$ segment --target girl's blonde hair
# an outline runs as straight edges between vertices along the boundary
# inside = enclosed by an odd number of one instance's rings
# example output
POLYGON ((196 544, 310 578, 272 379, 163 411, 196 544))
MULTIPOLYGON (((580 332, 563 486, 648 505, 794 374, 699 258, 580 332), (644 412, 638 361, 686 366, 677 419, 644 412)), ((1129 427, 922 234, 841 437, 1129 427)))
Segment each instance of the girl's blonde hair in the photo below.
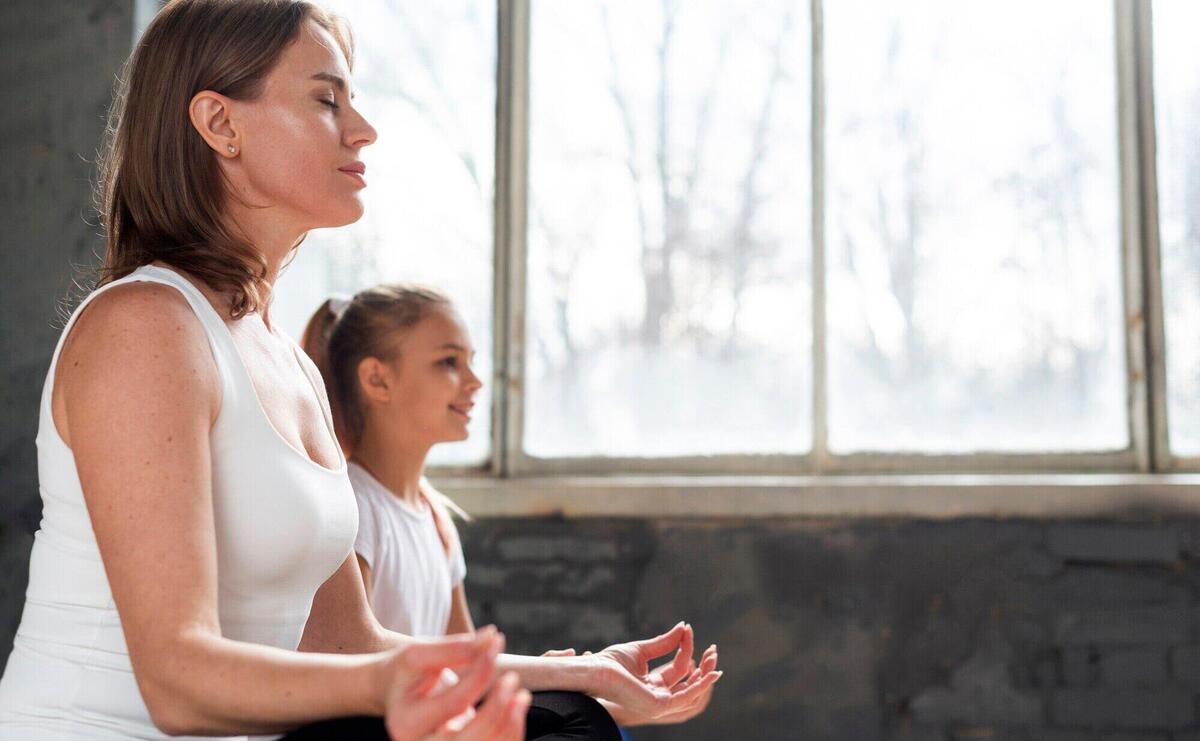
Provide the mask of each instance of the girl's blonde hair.
POLYGON ((353 40, 346 22, 303 0, 173 0, 158 12, 146 30, 118 80, 100 156, 96 200, 107 245, 99 279, 100 285, 122 277, 141 266, 158 260, 189 273, 230 298, 230 312, 234 318, 259 310, 266 292, 267 263, 260 252, 233 231, 223 218, 229 194, 216 156, 190 122, 189 109, 193 96, 207 89, 237 100, 253 100, 261 94, 265 80, 288 46, 297 39, 307 21, 331 33, 352 68, 354 56, 353 40))
MULTIPOLYGON (((452 309, 453 303, 443 294, 430 288, 409 284, 384 284, 362 290, 347 300, 329 299, 322 303, 307 324, 301 342, 303 349, 318 367, 324 380, 339 441, 348 456, 361 441, 366 421, 362 392, 358 377, 358 368, 363 359, 372 357, 388 362, 398 357, 401 343, 406 333, 437 308, 452 309)), ((447 497, 436 490, 423 479, 420 490, 434 511, 436 523, 444 545, 449 549, 450 512, 469 520, 466 513, 447 497)))

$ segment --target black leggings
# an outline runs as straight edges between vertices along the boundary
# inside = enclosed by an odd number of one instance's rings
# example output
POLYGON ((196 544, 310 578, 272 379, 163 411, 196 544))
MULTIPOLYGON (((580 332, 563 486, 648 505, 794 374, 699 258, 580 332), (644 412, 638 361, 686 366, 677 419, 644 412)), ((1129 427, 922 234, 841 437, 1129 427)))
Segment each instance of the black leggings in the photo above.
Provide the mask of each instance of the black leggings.
MULTIPOLYGON (((615 723, 604 708, 593 699, 580 693, 557 691, 535 692, 526 719, 526 740, 537 739, 544 741, 588 740, 601 741, 620 741, 621 735, 615 723)), ((371 717, 354 717, 319 722, 305 726, 285 735, 281 741, 389 741, 382 719, 371 717)))

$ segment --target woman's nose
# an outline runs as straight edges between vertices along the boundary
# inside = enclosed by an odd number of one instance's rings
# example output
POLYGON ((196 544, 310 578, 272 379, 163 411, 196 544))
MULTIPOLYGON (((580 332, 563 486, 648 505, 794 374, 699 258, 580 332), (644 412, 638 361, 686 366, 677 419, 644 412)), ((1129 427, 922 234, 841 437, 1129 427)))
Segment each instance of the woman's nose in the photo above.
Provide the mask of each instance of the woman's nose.
POLYGON ((355 125, 348 127, 346 133, 346 139, 349 146, 356 149, 373 144, 377 139, 377 131, 362 114, 355 110, 356 121, 355 125))

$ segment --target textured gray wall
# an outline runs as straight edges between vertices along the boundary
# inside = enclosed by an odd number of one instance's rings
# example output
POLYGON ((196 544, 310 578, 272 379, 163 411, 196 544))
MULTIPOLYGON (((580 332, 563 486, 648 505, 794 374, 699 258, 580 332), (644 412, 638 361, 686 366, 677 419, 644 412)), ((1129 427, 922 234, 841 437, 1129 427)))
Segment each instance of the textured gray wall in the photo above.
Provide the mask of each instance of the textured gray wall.
POLYGON ((725 673, 708 713, 684 728, 638 730, 637 739, 892 739, 1082 741, 1089 739, 1178 741, 1200 738, 1196 703, 1200 685, 1200 636, 1196 611, 1198 522, 1086 523, 967 521, 740 522, 492 520, 465 527, 469 592, 476 618, 497 622, 518 650, 533 652, 564 645, 590 650, 631 635, 650 635, 686 617, 697 630, 700 645, 719 643, 725 673))
POLYGON ((84 272, 71 267, 91 265, 102 245, 91 209, 90 179, 115 76, 129 52, 133 33, 132 3, 115 0, 5 0, 0 5, 0 89, 4 103, 0 119, 0 323, 0 653, 5 661, 16 625, 27 576, 27 556, 40 514, 34 442, 41 385, 58 333, 58 305, 70 295, 73 279, 84 272))
MULTIPOLYGON (((516 649, 597 648, 613 640, 656 632, 684 617, 693 623, 703 644, 719 642, 726 672, 709 713, 684 728, 638 730, 637 739, 861 739, 1181 741, 1200 738, 1200 613, 1198 609, 1200 523, 1168 517, 1138 523, 1092 523, 855 521, 817 522, 492 520, 474 523, 463 531, 469 562, 469 589, 478 621, 499 623, 516 649)), ((0 240, 0 667, 7 655, 22 603, 29 545, 39 514, 33 441, 40 388, 54 341, 57 305, 69 292, 76 265, 89 265, 100 243, 90 217, 89 180, 113 78, 130 47, 133 0, 7 0, 0 4, 0 43, 5 106, 0 114, 0 240)))

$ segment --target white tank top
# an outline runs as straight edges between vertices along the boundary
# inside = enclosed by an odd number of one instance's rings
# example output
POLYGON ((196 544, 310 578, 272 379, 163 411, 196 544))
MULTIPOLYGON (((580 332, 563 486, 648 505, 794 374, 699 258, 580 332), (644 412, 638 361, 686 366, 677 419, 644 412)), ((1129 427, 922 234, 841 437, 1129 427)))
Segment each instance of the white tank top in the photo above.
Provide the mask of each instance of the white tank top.
MULTIPOLYGON (((210 437, 221 631, 227 638, 293 650, 298 647, 315 592, 351 553, 359 519, 343 457, 336 470, 323 467, 283 439, 268 419, 226 324, 196 287, 172 270, 146 265, 92 293, 73 313, 54 352, 41 399, 37 439, 39 483, 44 512, 31 554, 29 582, 21 621, 0 687, 0 738, 27 741, 110 738, 166 739, 153 725, 133 676, 127 648, 85 504, 72 452, 58 434, 50 409, 55 369, 63 343, 82 309, 99 294, 116 285, 137 281, 159 282, 181 291, 206 332, 220 378, 222 400, 210 437)), ((292 351, 315 389, 321 382, 317 369, 293 342, 292 351)), ((325 408, 326 425, 333 436, 332 418, 325 408)))

